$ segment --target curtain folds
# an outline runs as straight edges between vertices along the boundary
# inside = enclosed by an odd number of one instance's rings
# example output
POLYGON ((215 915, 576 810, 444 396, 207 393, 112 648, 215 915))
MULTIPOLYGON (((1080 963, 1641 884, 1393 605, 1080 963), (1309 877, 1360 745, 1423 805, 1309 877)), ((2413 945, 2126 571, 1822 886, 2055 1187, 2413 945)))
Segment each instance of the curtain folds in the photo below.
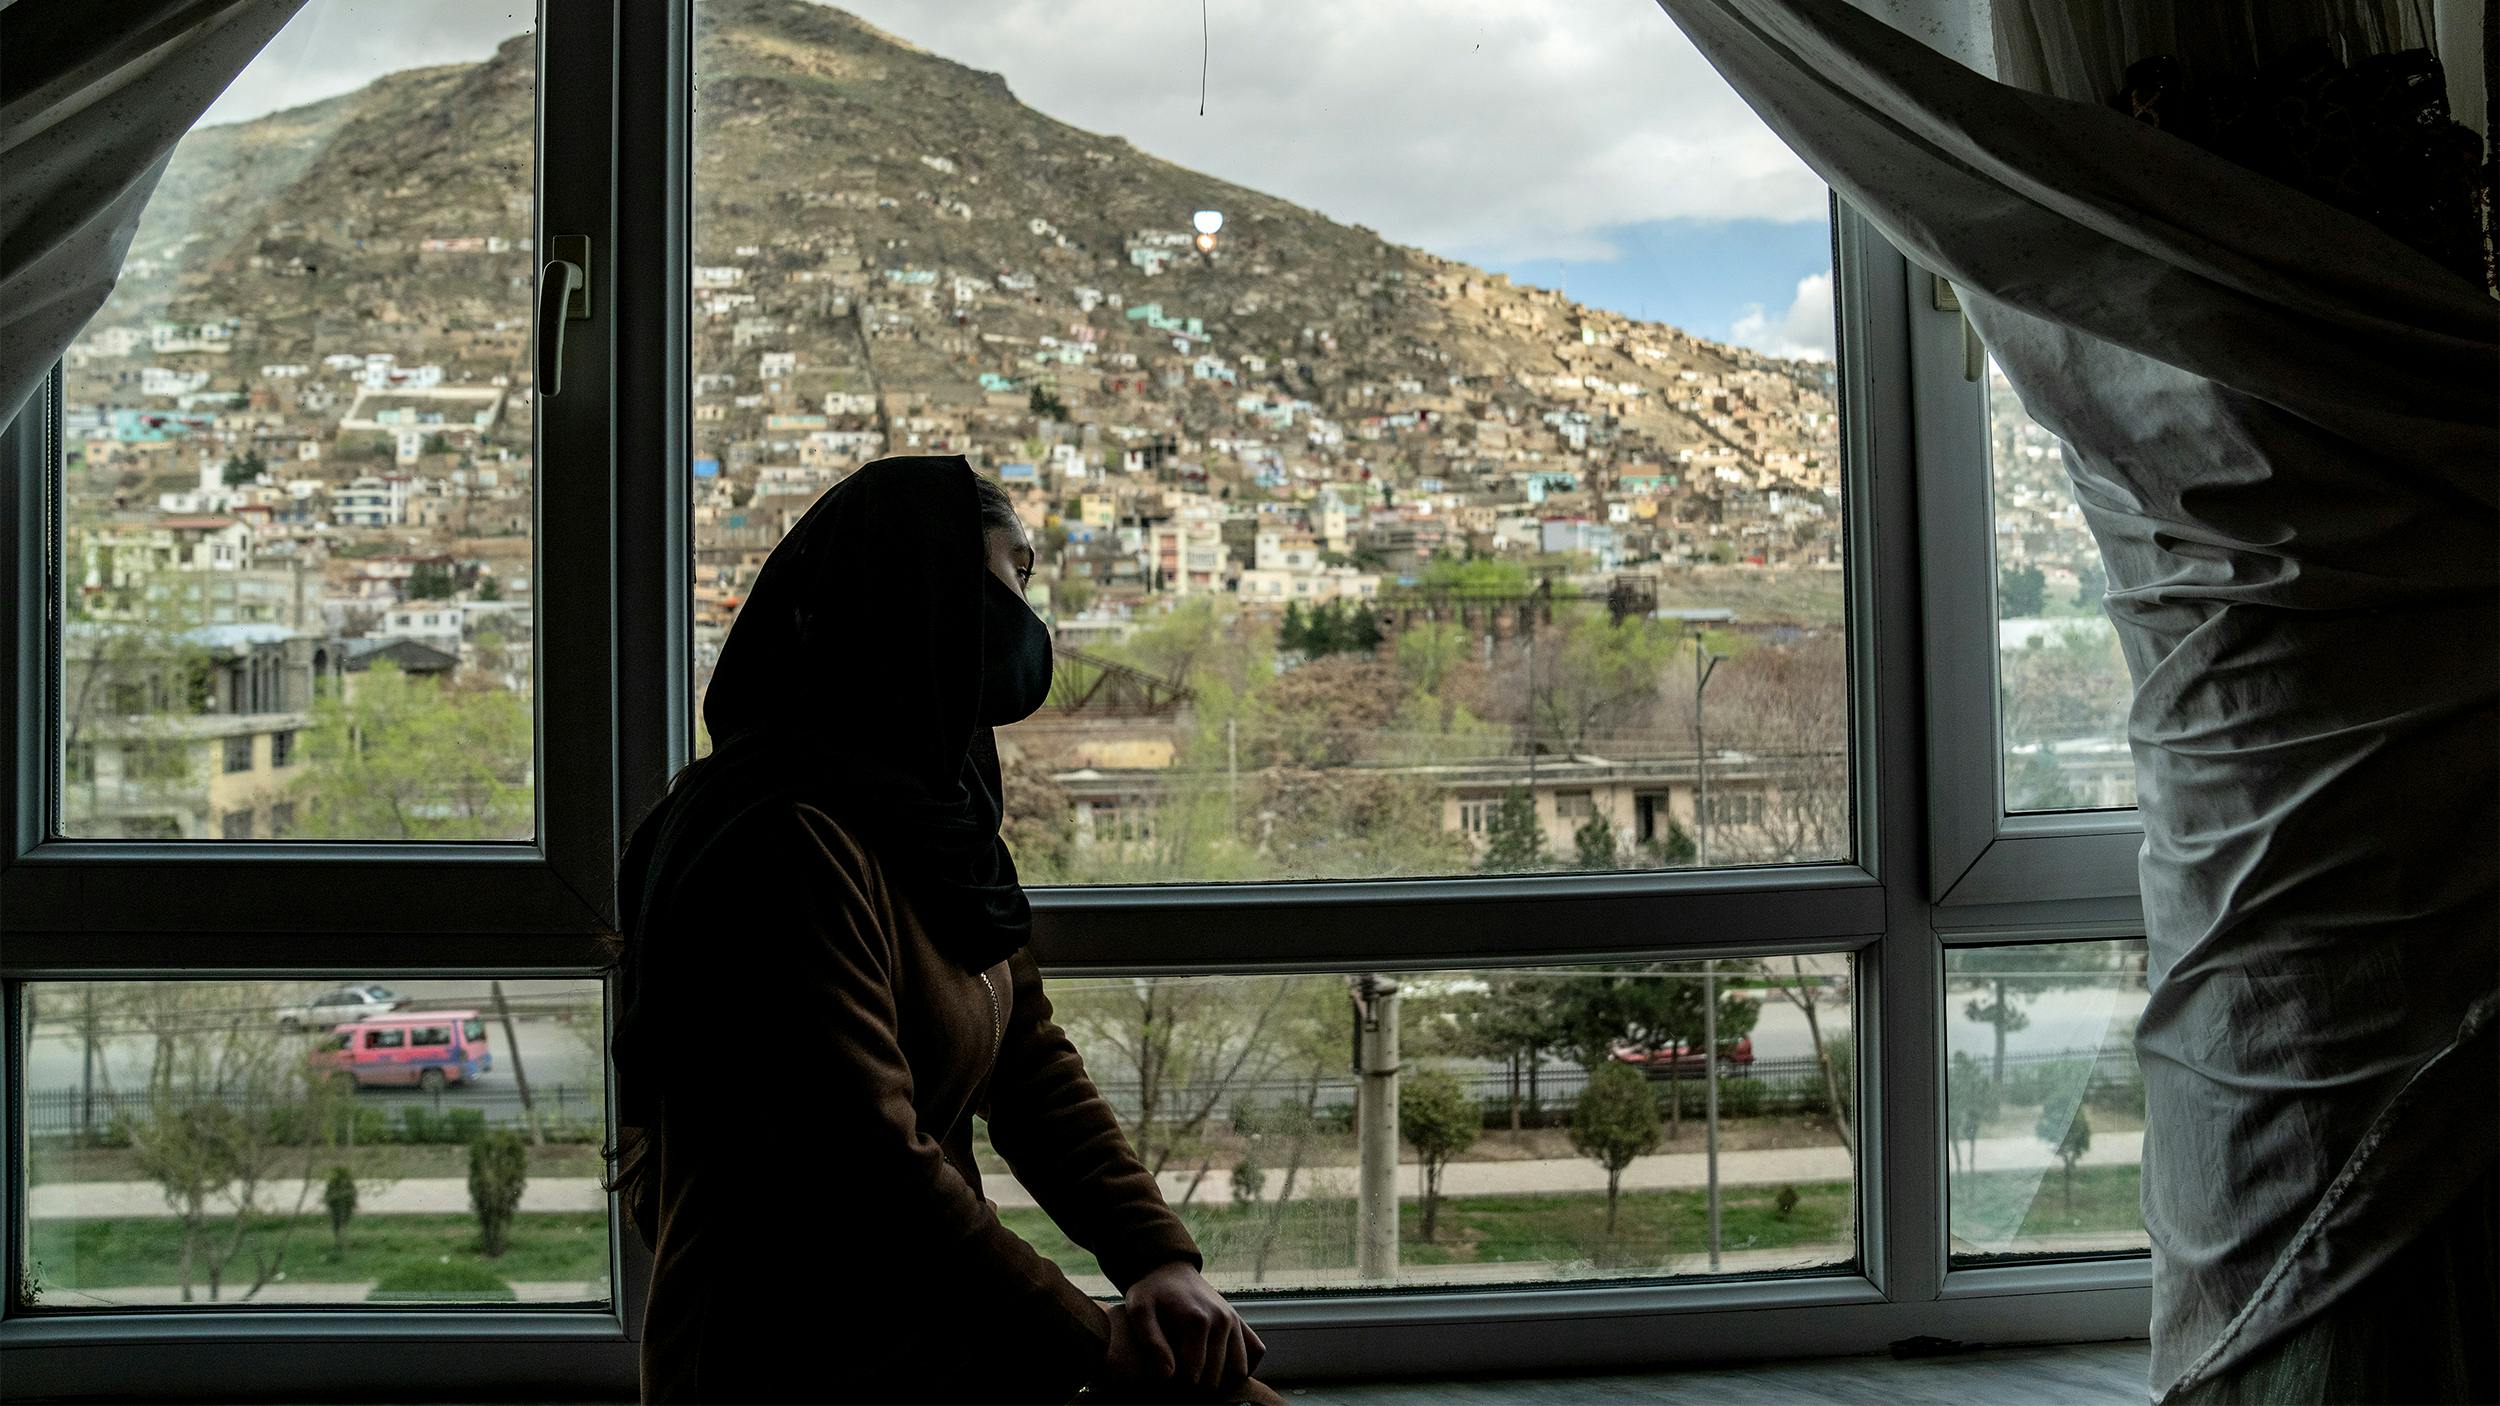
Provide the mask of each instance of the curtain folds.
POLYGON ((4 428, 110 294, 145 206, 176 143, 302 5, 305 0, 21 0, 0 10, 0 426, 4 428))
MULTIPOLYGON (((2322 1315, 2409 1244, 2495 1162, 2500 1079, 2491 1050, 2500 961, 2500 318, 2481 288, 2365 221, 2106 107, 1995 84, 1839 0, 1661 0, 1664 8, 1776 132, 1912 258, 1946 276, 2032 414, 2066 443, 2069 472, 2107 564, 2110 609, 2137 688, 2129 720, 2146 839, 2140 866, 2154 989, 2137 1037, 2149 1093, 2144 1205, 2155 1256, 2153 1388, 2160 1398, 2224 1376, 2322 1315)), ((2133 37, 2057 41, 2105 68, 2133 37)))

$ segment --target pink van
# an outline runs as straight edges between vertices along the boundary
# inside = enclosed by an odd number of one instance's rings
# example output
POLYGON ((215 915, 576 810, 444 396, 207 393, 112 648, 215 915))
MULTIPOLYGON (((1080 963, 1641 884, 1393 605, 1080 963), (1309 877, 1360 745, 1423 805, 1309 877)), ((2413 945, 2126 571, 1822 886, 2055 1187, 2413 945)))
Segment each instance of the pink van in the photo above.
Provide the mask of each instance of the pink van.
POLYGON ((473 1081, 493 1066, 484 1022, 474 1010, 395 1012, 338 1027, 321 1044, 315 1056, 350 1075, 358 1087, 373 1085, 412 1085, 432 1090, 473 1081))

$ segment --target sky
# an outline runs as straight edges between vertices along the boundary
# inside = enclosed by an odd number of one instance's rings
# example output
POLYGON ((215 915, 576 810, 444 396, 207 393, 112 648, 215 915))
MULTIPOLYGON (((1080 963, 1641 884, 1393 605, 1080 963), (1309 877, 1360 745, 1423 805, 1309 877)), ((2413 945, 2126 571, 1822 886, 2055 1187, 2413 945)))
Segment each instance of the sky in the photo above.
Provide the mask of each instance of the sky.
MULTIPOLYGON (((1833 340, 1825 189, 1731 92, 1651 0, 1202 0, 1176 0, 853 0, 845 7, 888 32, 949 59, 1003 74, 1020 101, 1080 128, 1117 134, 1161 158, 1297 202, 1397 241, 1511 274, 1604 307, 1783 355, 1829 355, 1833 340)), ((315 0, 210 111, 207 121, 232 121, 346 91, 394 69, 482 58, 530 19, 507 0, 315 0)))

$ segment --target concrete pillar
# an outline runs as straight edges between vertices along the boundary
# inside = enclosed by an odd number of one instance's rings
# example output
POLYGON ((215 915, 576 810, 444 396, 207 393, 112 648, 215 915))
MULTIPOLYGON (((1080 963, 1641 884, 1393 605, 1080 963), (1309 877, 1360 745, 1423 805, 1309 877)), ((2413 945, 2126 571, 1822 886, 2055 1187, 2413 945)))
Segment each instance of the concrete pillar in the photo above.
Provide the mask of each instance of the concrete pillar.
POLYGON ((1358 1274, 1365 1282, 1394 1283, 1398 1269, 1399 1202, 1397 1184, 1399 1136, 1398 1087, 1398 985, 1390 978, 1368 975, 1352 979, 1356 1025, 1359 1083, 1356 1121, 1360 1155, 1357 1230, 1358 1274))

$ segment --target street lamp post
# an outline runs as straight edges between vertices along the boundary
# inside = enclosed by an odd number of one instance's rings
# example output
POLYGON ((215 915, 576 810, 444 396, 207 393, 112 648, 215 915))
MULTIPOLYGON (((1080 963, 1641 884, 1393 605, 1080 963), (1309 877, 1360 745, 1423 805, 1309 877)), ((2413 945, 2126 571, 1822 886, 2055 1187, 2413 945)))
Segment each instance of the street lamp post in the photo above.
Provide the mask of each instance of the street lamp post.
POLYGON ((1709 650, 1701 630, 1697 627, 1694 633, 1696 679, 1694 693, 1693 724, 1695 739, 1696 793, 1696 867, 1706 867, 1709 863, 1710 816, 1704 721, 1704 691, 1718 664, 1729 657, 1709 650))

